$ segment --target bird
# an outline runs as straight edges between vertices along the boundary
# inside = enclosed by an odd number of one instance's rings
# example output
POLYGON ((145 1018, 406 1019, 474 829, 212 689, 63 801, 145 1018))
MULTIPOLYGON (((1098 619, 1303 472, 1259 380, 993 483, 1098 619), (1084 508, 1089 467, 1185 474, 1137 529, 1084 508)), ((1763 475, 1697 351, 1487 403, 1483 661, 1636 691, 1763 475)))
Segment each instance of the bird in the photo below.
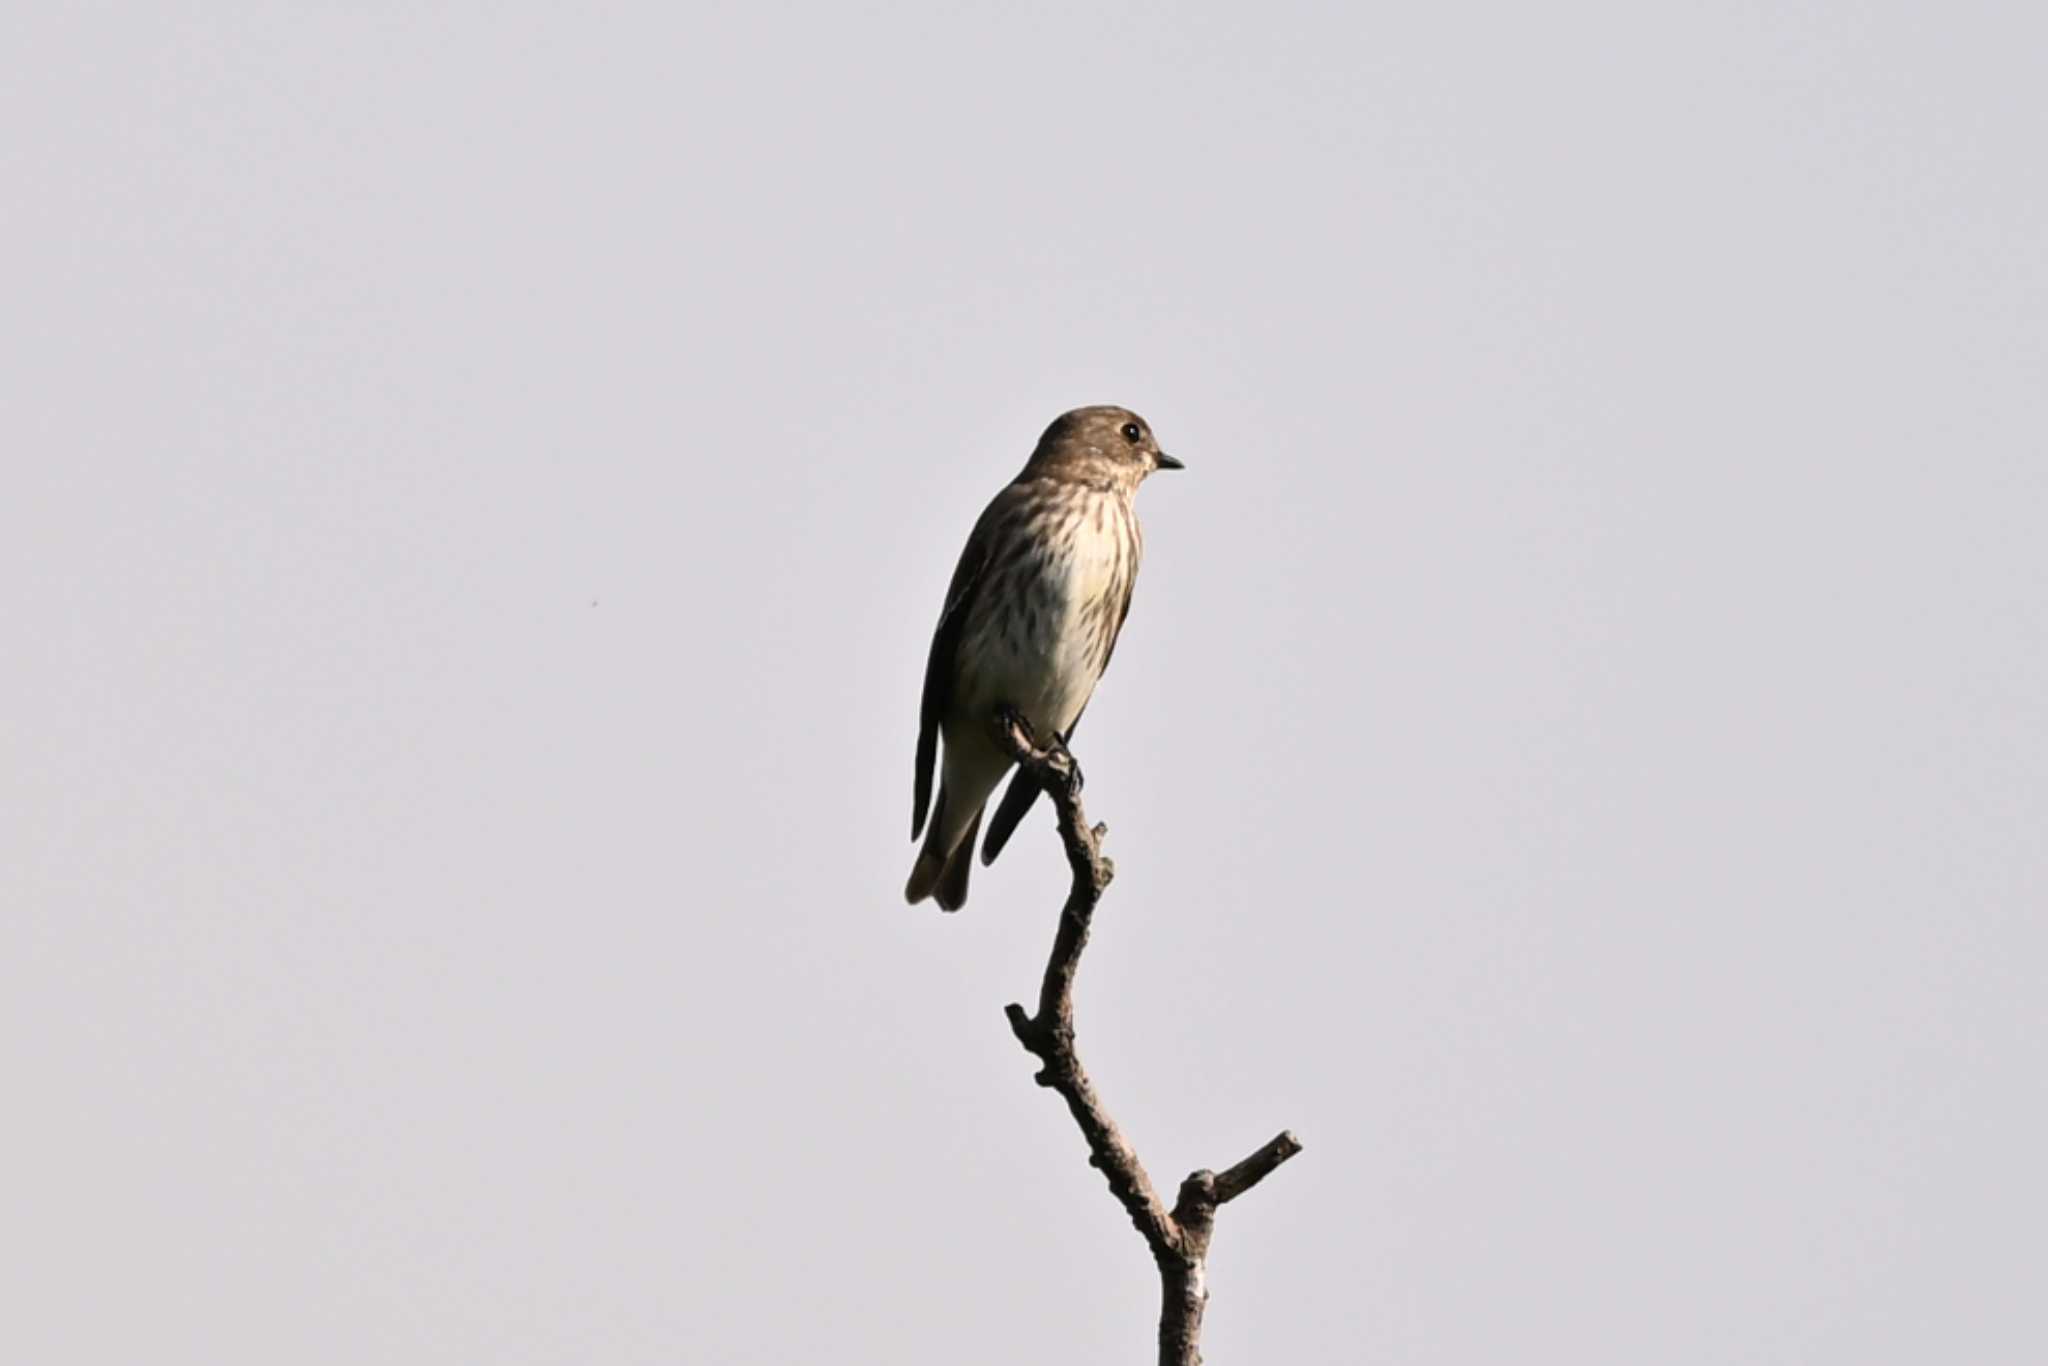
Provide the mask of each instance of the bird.
MULTIPOLYGON (((988 799, 1014 762, 990 734, 996 711, 1011 708, 1039 736, 1069 741, 1110 658, 1127 615, 1143 546, 1133 503, 1138 486, 1155 471, 1184 469, 1183 462, 1162 451, 1147 421, 1127 408, 1103 404, 1066 411, 1047 427, 1020 473, 992 499, 974 526, 954 572, 932 640, 923 685, 915 760, 912 840, 923 839, 904 892, 911 905, 932 897, 947 912, 966 902, 972 857, 988 799), (931 788, 940 738, 945 750, 935 802, 931 788)), ((1013 779, 988 830, 981 861, 991 864, 1039 793, 1021 771, 1013 779)))

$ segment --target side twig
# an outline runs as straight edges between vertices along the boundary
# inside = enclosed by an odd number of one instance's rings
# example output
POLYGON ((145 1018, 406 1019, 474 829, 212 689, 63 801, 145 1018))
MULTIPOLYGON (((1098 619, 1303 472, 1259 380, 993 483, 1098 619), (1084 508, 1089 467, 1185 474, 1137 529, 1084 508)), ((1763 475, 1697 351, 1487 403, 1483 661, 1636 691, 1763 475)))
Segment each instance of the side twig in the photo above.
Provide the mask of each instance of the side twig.
POLYGON ((1088 826, 1082 809, 1080 768, 1062 743, 1040 748, 1023 718, 1005 710, 993 719, 994 738, 1053 801, 1072 879, 1042 983, 1035 1014, 1013 1003, 1005 1011, 1018 1042, 1043 1064, 1034 1080, 1061 1094, 1089 1146, 1091 1165, 1099 1169, 1152 1253, 1161 1275, 1162 1299, 1158 1338, 1160 1366, 1198 1366, 1200 1329, 1207 1298, 1205 1267, 1217 1208, 1250 1190, 1302 1148, 1293 1133, 1283 1131, 1248 1157, 1219 1174, 1203 1169, 1186 1177, 1170 1210, 1159 1196, 1134 1149, 1100 1099, 1076 1052, 1073 989, 1082 950, 1086 947, 1094 911, 1115 872, 1102 850, 1106 825, 1088 826))

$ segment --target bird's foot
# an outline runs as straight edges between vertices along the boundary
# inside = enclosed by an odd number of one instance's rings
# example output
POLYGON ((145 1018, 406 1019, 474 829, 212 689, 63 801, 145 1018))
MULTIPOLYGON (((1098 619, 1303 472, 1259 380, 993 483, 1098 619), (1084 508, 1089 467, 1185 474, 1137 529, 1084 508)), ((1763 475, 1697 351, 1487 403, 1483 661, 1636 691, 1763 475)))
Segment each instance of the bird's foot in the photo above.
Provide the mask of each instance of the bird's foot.
POLYGON ((992 731, 1007 752, 1019 737, 1030 754, 1025 766, 1040 768, 1072 801, 1080 796, 1084 782, 1080 766, 1061 736, 1055 732, 1042 746, 1037 738, 1035 729, 1019 708, 1002 703, 994 710, 992 731))
POLYGON ((1081 767, 1062 737, 1054 736, 1044 750, 1062 774, 1070 797, 1077 798, 1081 795, 1084 785, 1084 777, 1081 767))

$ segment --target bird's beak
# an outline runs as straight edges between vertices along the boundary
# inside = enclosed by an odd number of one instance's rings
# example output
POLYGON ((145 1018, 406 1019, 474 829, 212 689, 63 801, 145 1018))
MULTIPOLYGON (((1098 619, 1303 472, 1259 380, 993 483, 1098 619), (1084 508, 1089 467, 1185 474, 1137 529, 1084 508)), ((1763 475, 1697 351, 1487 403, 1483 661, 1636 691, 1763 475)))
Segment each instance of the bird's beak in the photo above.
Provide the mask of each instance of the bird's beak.
POLYGON ((1156 468, 1163 470, 1181 470, 1186 467, 1182 461, 1160 450, 1156 456, 1156 468))

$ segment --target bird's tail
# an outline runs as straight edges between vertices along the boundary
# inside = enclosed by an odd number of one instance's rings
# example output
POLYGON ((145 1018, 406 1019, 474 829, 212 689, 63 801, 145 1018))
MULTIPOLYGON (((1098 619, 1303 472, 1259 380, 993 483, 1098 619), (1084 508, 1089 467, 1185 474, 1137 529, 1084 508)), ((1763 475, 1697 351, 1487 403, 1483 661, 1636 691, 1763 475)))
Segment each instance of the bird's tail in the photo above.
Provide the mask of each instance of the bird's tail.
POLYGON ((978 810, 965 832, 956 832, 954 842, 949 849, 944 843, 950 823, 943 818, 947 794, 942 786, 934 816, 905 888, 906 901, 914 905, 934 894, 941 909, 949 912, 961 909, 966 899, 974 849, 983 814, 978 810))

